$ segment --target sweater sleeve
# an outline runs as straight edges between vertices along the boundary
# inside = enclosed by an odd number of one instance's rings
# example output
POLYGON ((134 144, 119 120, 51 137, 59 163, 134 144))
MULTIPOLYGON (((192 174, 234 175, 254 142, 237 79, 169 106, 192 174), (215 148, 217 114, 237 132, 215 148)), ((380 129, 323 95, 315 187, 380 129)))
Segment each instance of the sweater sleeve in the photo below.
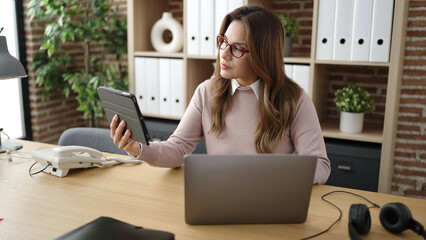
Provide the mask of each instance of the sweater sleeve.
POLYGON ((206 90, 205 84, 200 84, 197 88, 177 128, 167 141, 155 142, 150 143, 148 146, 144 145, 142 152, 138 158, 153 166, 174 168, 179 167, 183 164, 183 156, 193 152, 196 146, 202 137, 202 104, 203 96, 202 92, 206 90))
POLYGON ((323 184, 327 181, 331 171, 330 162, 327 156, 324 140, 316 111, 312 101, 307 94, 303 91, 298 104, 295 118, 290 130, 291 137, 294 144, 296 153, 300 155, 317 155, 317 164, 314 179, 314 183, 323 184))

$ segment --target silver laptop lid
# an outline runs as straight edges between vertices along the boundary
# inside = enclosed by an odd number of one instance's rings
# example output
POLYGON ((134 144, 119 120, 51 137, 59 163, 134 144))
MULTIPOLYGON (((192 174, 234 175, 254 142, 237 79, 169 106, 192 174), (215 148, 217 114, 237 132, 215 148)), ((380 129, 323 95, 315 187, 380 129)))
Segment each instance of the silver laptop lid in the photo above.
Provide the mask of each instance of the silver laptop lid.
POLYGON ((241 155, 215 155, 193 154, 184 156, 185 208, 185 221, 189 224, 259 224, 282 223, 299 223, 306 221, 317 158, 313 156, 285 155, 273 154, 241 155))

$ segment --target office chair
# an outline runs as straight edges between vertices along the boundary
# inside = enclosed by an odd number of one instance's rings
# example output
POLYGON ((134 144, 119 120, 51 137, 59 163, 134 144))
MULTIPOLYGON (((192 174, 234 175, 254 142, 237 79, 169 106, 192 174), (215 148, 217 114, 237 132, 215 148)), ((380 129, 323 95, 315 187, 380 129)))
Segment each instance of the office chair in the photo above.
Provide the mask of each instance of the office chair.
POLYGON ((59 139, 58 144, 63 146, 72 145, 84 146, 88 147, 93 148, 100 151, 119 154, 128 155, 125 151, 120 149, 115 145, 110 137, 110 130, 101 128, 79 127, 75 127, 77 128, 72 128, 68 129, 62 133, 59 139))

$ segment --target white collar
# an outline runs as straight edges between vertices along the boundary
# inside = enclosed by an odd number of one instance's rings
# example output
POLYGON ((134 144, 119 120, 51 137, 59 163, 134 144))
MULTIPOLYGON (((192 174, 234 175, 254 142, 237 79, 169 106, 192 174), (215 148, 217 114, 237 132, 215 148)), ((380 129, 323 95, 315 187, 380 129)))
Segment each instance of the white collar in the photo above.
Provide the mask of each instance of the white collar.
MULTIPOLYGON (((259 79, 255 81, 255 82, 248 86, 246 87, 250 87, 253 91, 255 94, 257 99, 259 99, 259 91, 260 79, 259 79)), ((232 79, 231 83, 232 87, 232 95, 234 94, 237 88, 241 86, 236 79, 232 79)))

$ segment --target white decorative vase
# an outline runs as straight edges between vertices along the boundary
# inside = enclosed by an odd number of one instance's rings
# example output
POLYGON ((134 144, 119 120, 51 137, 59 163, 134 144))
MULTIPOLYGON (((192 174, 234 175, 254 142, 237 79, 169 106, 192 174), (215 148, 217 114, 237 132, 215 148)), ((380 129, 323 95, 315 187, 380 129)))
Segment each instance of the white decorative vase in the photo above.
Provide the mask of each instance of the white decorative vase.
POLYGON ((364 117, 364 113, 340 112, 340 131, 346 133, 358 133, 362 132, 363 126, 364 117))
POLYGON ((177 52, 181 50, 183 45, 183 29, 181 24, 177 20, 173 18, 171 12, 163 12, 162 18, 155 23, 151 31, 151 42, 155 50, 159 52, 169 53, 173 52, 177 52), (163 40, 163 34, 165 30, 169 30, 172 34, 173 37, 171 42, 167 43, 163 40))

